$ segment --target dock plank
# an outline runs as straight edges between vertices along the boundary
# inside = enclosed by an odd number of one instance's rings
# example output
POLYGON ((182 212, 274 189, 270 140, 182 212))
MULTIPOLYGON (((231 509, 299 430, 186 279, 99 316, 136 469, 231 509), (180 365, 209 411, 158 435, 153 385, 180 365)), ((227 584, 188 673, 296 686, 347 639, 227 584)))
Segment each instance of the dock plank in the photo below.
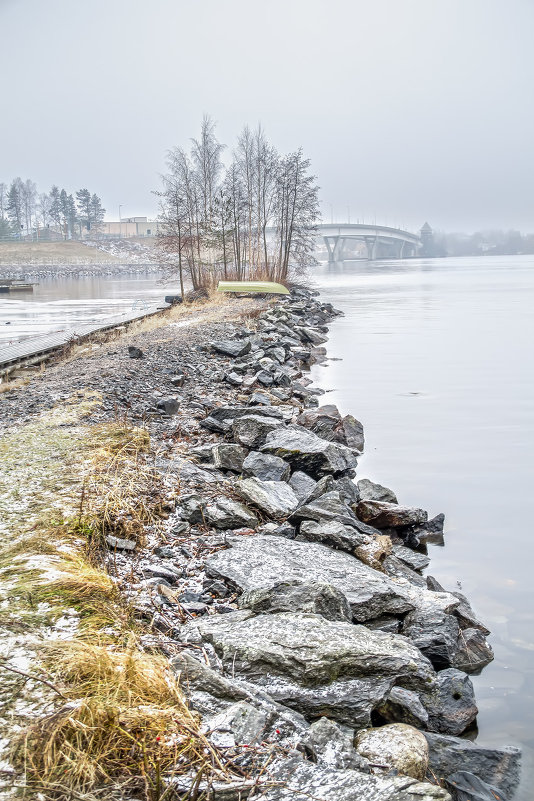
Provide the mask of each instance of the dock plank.
POLYGON ((98 322, 81 324, 58 332, 53 332, 49 334, 30 338, 8 345, 0 347, 0 372, 20 362, 52 352, 65 345, 74 339, 83 338, 89 334, 112 329, 121 325, 153 315, 163 308, 168 308, 161 302, 150 304, 145 308, 114 315, 98 322))

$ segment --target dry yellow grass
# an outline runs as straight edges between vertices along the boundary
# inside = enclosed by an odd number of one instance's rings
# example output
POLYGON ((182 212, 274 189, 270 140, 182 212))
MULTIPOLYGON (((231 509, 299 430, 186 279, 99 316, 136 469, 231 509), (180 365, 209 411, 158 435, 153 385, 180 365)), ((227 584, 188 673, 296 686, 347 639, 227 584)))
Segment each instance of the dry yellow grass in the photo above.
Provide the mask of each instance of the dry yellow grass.
POLYGON ((30 263, 53 264, 66 264, 113 262, 117 263, 123 260, 97 249, 89 247, 75 241, 67 241, 63 242, 0 242, 0 264, 26 264, 30 263))
MULTIPOLYGON (((122 788, 149 801, 161 801, 169 795, 173 778, 179 776, 187 783, 204 776, 231 777, 216 749, 200 734, 198 717, 189 710, 175 676, 164 657, 141 650, 138 636, 145 631, 122 598, 118 585, 101 566, 101 537, 109 531, 141 537, 146 523, 157 521, 160 501, 156 479, 150 469, 150 441, 146 431, 120 422, 92 427, 81 423, 98 399, 83 396, 42 416, 38 422, 21 428, 3 441, 5 479, 19 469, 19 460, 26 459, 23 476, 31 476, 32 524, 15 527, 21 500, 6 493, 6 512, 15 504, 9 541, 0 551, 0 573, 3 593, 9 604, 0 615, 0 628, 7 637, 16 636, 19 650, 24 638, 33 664, 26 676, 39 691, 32 698, 33 719, 29 722, 18 714, 20 684, 14 683, 11 726, 0 733, 12 741, 11 756, 27 794, 39 793, 47 799, 95 798, 122 788), (57 474, 55 491, 63 496, 62 509, 50 515, 50 470, 57 474), (71 638, 50 639, 55 621, 69 619, 71 638), (65 426, 76 433, 76 458, 60 440, 65 426), (52 467, 46 463, 46 454, 56 457, 52 467)), ((10 675, 9 660, 0 657, 3 678, 10 675)))
POLYGON ((0 394, 8 392, 13 390, 17 390, 25 386, 29 382, 30 378, 17 378, 13 380, 9 381, 3 381, 1 376, 0 379, 0 394))
POLYGON ((141 653, 133 642, 125 650, 115 651, 101 646, 76 642, 47 645, 43 650, 43 662, 68 699, 65 704, 27 729, 14 743, 13 760, 25 770, 31 787, 49 789, 60 786, 83 792, 119 783, 122 789, 143 790, 146 799, 162 799, 165 794, 164 779, 180 773, 197 774, 200 767, 217 766, 226 774, 216 751, 199 731, 199 718, 188 709, 177 680, 162 657, 141 653))

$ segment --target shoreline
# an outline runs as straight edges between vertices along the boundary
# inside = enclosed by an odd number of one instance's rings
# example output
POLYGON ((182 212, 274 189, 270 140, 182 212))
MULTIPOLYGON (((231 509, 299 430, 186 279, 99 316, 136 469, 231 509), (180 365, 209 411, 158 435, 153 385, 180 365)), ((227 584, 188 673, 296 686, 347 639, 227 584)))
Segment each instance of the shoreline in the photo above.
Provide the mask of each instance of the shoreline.
MULTIPOLYGON (((322 391, 310 385, 305 369, 313 359, 324 358, 329 323, 336 318, 336 310, 302 291, 285 302, 254 309, 245 326, 224 322, 197 326, 197 339, 179 369, 161 344, 174 340, 128 336, 105 348, 94 376, 86 369, 83 389, 103 392, 103 402, 94 414, 96 422, 111 419, 116 405, 140 388, 155 358, 161 380, 152 404, 130 402, 129 419, 145 424, 156 446, 155 468, 167 487, 180 487, 170 504, 165 529, 148 529, 144 548, 125 537, 108 538, 107 567, 136 612, 153 631, 157 648, 171 658, 173 669, 184 677, 190 705, 204 716, 212 745, 224 749, 254 748, 258 776, 269 766, 269 780, 284 783, 286 790, 259 789, 254 798, 283 799, 310 792, 326 799, 385 798, 448 799, 448 792, 428 783, 433 774, 445 778, 465 769, 509 794, 518 780, 518 749, 485 749, 458 738, 476 717, 476 705, 466 669, 481 668, 493 657, 485 642, 485 629, 460 593, 449 593, 420 575, 427 565, 423 543, 442 532, 442 519, 427 520, 425 511, 400 506, 391 490, 367 481, 352 482, 364 431, 356 419, 319 406, 322 391), (388 741, 370 743, 353 733, 374 726, 371 737, 391 735, 388 741), (125 353, 125 341, 142 350, 140 358, 125 353), (116 377, 119 393, 106 386, 109 375, 116 377)), ((59 365, 55 387, 64 391, 75 372, 67 370, 67 382, 59 365)), ((50 396, 50 377, 44 374, 42 400, 50 396)), ((20 399, 8 397, 8 406, 20 408, 20 399)))

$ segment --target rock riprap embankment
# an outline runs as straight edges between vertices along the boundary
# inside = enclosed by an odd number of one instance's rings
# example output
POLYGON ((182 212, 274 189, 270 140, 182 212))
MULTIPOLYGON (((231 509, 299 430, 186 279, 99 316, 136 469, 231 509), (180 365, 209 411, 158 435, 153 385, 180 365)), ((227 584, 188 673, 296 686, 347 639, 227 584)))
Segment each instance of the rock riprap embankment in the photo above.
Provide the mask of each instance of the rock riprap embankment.
POLYGON ((135 571, 139 581, 131 590, 137 613, 148 615, 161 634, 160 646, 175 655, 172 666, 180 673, 191 704, 202 715, 207 733, 220 748, 255 748, 255 765, 270 786, 258 785, 251 798, 277 801, 307 796, 327 801, 448 801, 450 792, 435 783, 456 774, 460 766, 483 787, 497 786, 511 797, 518 775, 518 751, 466 747, 460 736, 476 721, 477 709, 469 673, 477 672, 493 658, 484 627, 462 594, 448 592, 433 579, 422 575, 429 563, 426 543, 443 535, 443 515, 429 520, 426 510, 400 505, 393 490, 357 476, 358 457, 364 448, 363 426, 351 415, 342 416, 333 404, 319 405, 323 391, 311 386, 305 371, 312 362, 324 358, 327 326, 339 312, 301 289, 267 309, 248 327, 211 341, 203 352, 212 362, 212 375, 221 385, 221 401, 206 403, 197 430, 189 429, 189 450, 168 455, 158 467, 180 481, 181 493, 169 521, 168 544, 155 548, 150 557, 115 551, 113 557, 120 569, 135 571))

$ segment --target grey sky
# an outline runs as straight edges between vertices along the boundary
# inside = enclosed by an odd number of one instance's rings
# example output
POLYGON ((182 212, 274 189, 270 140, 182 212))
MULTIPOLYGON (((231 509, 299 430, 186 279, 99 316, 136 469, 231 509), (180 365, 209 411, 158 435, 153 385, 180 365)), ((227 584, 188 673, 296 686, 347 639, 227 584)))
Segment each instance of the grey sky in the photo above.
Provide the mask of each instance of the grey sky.
POLYGON ((157 188, 167 149, 196 135, 203 112, 217 120, 220 140, 232 145, 242 125, 262 123, 270 140, 283 152, 302 146, 319 178, 324 219, 330 221, 332 203, 334 220, 357 219, 418 228, 427 219, 434 228, 465 230, 499 227, 534 231, 534 0, 201 0, 0 0, 0 58, 2 122, 0 126, 0 181, 31 177, 43 192, 55 182, 71 191, 84 186, 101 195, 109 218, 117 218, 119 202, 125 215, 154 215, 157 205, 149 190, 157 188))

